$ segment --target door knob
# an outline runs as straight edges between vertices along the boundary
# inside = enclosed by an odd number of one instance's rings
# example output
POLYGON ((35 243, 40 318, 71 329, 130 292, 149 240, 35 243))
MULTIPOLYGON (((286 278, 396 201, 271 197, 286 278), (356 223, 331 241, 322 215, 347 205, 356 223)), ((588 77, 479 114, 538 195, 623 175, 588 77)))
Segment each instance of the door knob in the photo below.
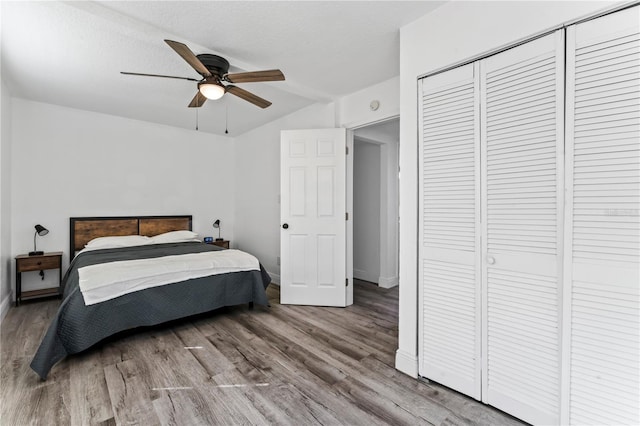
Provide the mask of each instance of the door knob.
POLYGON ((488 256, 487 259, 487 263, 491 265, 495 264, 495 258, 492 256, 488 256))
POLYGON ((283 229, 288 229, 289 225, 286 223, 285 222, 282 226, 283 229))

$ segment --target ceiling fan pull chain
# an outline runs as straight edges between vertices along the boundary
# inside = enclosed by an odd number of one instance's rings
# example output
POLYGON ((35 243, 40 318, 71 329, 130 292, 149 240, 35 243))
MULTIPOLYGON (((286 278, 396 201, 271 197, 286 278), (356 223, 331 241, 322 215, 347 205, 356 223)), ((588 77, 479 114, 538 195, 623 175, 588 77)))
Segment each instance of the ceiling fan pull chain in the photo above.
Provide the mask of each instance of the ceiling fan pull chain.
POLYGON ((195 109, 196 115, 196 125, 195 130, 197 131, 199 130, 198 121, 198 109, 195 109))
POLYGON ((226 105, 225 125, 225 134, 228 134, 228 105, 226 105))

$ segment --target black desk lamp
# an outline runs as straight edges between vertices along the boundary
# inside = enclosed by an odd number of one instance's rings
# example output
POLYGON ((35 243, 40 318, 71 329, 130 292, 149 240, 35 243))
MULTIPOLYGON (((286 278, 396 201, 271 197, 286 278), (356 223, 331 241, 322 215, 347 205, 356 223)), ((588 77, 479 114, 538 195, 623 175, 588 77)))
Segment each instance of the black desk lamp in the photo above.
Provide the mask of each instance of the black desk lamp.
POLYGON ((223 241, 223 240, 220 236, 220 220, 218 219, 213 223, 213 227, 219 230, 219 235, 217 239, 216 237, 216 241, 223 241))
POLYGON ((41 225, 37 224, 36 226, 35 224, 34 243, 34 249, 33 251, 28 253, 29 256, 43 255, 45 253, 42 251, 37 251, 36 246, 36 239, 37 235, 43 236, 48 235, 49 231, 41 225))

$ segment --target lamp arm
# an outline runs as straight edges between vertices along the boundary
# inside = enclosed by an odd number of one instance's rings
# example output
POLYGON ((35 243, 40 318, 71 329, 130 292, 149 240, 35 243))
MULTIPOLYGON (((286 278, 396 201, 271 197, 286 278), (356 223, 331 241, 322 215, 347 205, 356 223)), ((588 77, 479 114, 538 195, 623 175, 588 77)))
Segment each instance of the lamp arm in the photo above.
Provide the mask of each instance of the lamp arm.
POLYGON ((37 232, 38 234, 37 229, 34 234, 34 250, 32 251, 36 252, 37 251, 36 246, 36 242, 37 232))

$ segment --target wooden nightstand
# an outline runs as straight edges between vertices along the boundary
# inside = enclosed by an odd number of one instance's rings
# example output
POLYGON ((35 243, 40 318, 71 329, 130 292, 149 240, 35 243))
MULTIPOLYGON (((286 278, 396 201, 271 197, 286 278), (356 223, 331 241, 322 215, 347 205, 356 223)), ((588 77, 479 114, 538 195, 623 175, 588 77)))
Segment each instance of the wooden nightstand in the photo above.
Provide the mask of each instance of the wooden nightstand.
POLYGON ((230 241, 228 240, 215 240, 207 244, 210 244, 215 245, 228 249, 230 248, 230 241))
POLYGON ((51 252, 40 255, 30 256, 25 254, 16 256, 16 307, 20 304, 23 299, 32 299, 57 295, 60 295, 60 290, 62 275, 61 261, 63 252, 51 252), (58 269, 59 273, 58 286, 50 288, 27 291, 22 292, 21 283, 21 272, 49 270, 51 269, 58 269))

